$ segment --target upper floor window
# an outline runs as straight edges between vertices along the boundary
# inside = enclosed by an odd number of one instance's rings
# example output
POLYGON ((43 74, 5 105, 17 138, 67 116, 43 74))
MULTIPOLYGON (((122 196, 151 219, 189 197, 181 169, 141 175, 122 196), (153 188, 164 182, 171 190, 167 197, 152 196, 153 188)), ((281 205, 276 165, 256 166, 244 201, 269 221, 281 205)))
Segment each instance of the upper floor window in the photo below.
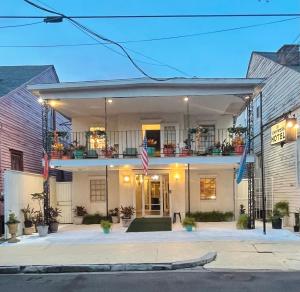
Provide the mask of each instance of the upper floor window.
POLYGON ((204 177, 200 178, 200 199, 203 200, 215 200, 216 198, 216 178, 214 177, 204 177))
POLYGON ((105 136, 104 131, 105 133, 105 128, 103 127, 90 127, 89 131, 90 129, 91 134, 89 137, 89 143, 90 149, 104 149, 105 147, 105 136))
POLYGON ((23 152, 18 150, 10 149, 11 163, 11 169, 13 170, 22 171, 24 170, 23 161, 23 152))

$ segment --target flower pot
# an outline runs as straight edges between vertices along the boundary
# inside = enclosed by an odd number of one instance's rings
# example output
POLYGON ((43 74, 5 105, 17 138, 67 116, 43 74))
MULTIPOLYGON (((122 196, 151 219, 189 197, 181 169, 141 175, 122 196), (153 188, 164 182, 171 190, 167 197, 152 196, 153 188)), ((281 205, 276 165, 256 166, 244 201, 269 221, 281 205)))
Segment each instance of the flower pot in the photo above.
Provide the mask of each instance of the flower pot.
POLYGON ((273 218, 272 221, 272 228, 275 229, 282 229, 282 219, 280 218, 273 218))
POLYGON ((51 233, 56 233, 58 230, 59 222, 51 222, 49 226, 49 229, 51 233))
POLYGON ((109 234, 110 232, 110 228, 103 228, 103 233, 105 234, 109 234))
POLYGON ((11 233, 11 238, 7 241, 10 243, 16 243, 20 241, 20 240, 16 238, 16 236, 18 228, 18 223, 14 223, 16 224, 9 224, 7 225, 8 227, 10 235, 11 233))
POLYGON ((84 153, 84 151, 82 150, 76 150, 75 149, 74 154, 75 159, 83 159, 84 153))
POLYGON ((236 145, 235 148, 235 153, 238 155, 242 155, 244 151, 244 145, 236 145))
POLYGON ((125 227, 129 227, 130 223, 131 225, 132 219, 130 218, 122 218, 122 226, 125 227))
POLYGON ((175 149, 171 147, 169 148, 163 148, 163 152, 164 156, 168 157, 172 157, 175 156, 175 149))
POLYGON ((32 235, 33 234, 35 230, 33 226, 31 227, 24 227, 23 231, 24 235, 32 235))
POLYGON ((192 232, 193 230, 193 226, 189 225, 185 226, 186 231, 188 232, 192 232))
POLYGON ((51 159, 61 159, 62 157, 62 151, 51 151, 51 159))
POLYGON ((119 216, 111 216, 112 220, 112 223, 115 224, 119 223, 119 216))
POLYGON ((182 149, 181 152, 180 156, 184 157, 189 156, 191 156, 191 152, 192 154, 191 150, 187 149, 182 149))
POLYGON ((40 237, 46 237, 48 234, 49 226, 47 225, 38 225, 37 228, 38 233, 40 237))
POLYGON ((62 158, 62 160, 69 160, 70 158, 70 156, 68 155, 63 155, 62 158))
POLYGON ((73 224, 77 225, 81 225, 83 222, 83 216, 74 216, 73 219, 73 224))

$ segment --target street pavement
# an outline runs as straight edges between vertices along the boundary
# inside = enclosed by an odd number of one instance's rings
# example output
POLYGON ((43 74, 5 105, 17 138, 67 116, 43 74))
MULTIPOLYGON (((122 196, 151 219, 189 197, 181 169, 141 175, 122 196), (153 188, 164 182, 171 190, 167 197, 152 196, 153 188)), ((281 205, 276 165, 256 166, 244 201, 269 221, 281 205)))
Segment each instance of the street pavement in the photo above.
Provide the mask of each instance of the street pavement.
POLYGON ((41 291, 46 292, 50 291, 61 292, 83 291, 87 292, 100 291, 107 291, 111 292, 116 291, 141 292, 156 291, 163 292, 170 291, 174 292, 191 291, 220 291, 224 292, 228 291, 232 292, 237 291, 270 291, 274 292, 281 291, 300 291, 300 272, 209 272, 199 269, 197 270, 166 272, 150 272, 110 273, 68 274, 50 274, 28 275, 0 275, 0 291, 29 292, 41 291))

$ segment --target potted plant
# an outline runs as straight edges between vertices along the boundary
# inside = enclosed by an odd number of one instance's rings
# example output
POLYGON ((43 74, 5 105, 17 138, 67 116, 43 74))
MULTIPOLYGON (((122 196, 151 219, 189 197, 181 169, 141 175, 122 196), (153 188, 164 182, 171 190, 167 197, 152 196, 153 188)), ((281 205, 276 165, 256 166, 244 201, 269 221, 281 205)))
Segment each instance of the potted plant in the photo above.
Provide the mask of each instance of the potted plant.
POLYGON ((180 156, 191 156, 192 154, 191 145, 192 141, 189 137, 189 139, 186 139, 183 141, 185 145, 182 149, 181 147, 181 151, 180 156))
POLYGON ((164 156, 169 157, 175 156, 175 149, 177 147, 173 144, 164 144, 163 152, 164 156))
POLYGON ((240 155, 243 153, 244 149, 244 142, 243 135, 246 133, 247 129, 246 127, 242 127, 241 125, 237 126, 228 128, 229 135, 232 139, 232 144, 235 149, 235 153, 239 155, 240 155))
POLYGON ((272 223, 272 228, 275 229, 282 229, 282 218, 285 216, 289 216, 289 203, 285 201, 280 201, 276 203, 273 210, 272 223))
POLYGON ((87 148, 83 145, 81 145, 75 140, 76 141, 73 141, 72 147, 74 150, 73 152, 75 160, 76 159, 83 159, 84 157, 84 153, 86 149, 87 148))
POLYGON ((61 216, 62 211, 58 208, 49 207, 49 229, 51 233, 56 233, 58 230, 59 222, 57 218, 61 216))
POLYGON ((235 149, 232 145, 231 143, 227 142, 224 141, 222 144, 221 148, 222 152, 223 157, 224 156, 228 156, 233 154, 231 153, 234 153, 235 149))
POLYGON ((196 228, 196 223, 195 218, 189 217, 185 217, 182 223, 182 225, 186 230, 186 231, 190 232, 194 229, 192 228, 196 228))
MULTIPOLYGON (((236 224, 237 229, 248 229, 249 216, 247 214, 239 212, 241 213, 236 224)), ((242 205, 241 204, 241 209, 243 209, 242 205)))
POLYGON ((119 223, 119 208, 115 208, 110 210, 109 211, 109 215, 111 216, 112 222, 112 223, 116 224, 119 223))
POLYGON ((72 152, 71 148, 64 148, 62 152, 62 160, 67 160, 71 158, 72 156, 72 152))
POLYGON ((102 220, 101 222, 101 226, 103 230, 104 234, 106 234, 110 233, 111 229, 112 223, 106 220, 102 220))
POLYGON ((51 158, 52 159, 61 159, 63 154, 64 147, 63 144, 57 142, 52 145, 51 158))
POLYGON ((11 238, 7 241, 10 243, 15 243, 19 242, 19 239, 16 238, 17 231, 18 229, 18 225, 20 222, 17 218, 15 214, 16 213, 11 212, 9 215, 9 218, 6 224, 8 227, 10 235, 11 233, 11 238))
POLYGON ((29 205, 29 203, 26 208, 21 209, 22 214, 23 212, 24 218, 24 235, 30 235, 34 232, 33 219, 34 213, 35 213, 33 208, 31 209, 29 205))
POLYGON ((49 228, 49 227, 46 223, 44 215, 42 211, 42 202, 43 202, 45 197, 45 193, 43 192, 41 193, 35 193, 31 194, 31 196, 33 200, 37 200, 39 204, 39 211, 36 211, 35 213, 35 220, 36 228, 40 237, 44 237, 47 236, 49 228))
POLYGON ((74 210, 73 210, 75 214, 75 216, 73 218, 73 223, 76 225, 81 225, 83 221, 83 217, 87 214, 86 208, 83 206, 76 206, 74 210))
POLYGON ((129 226, 132 221, 132 216, 134 215, 135 211, 134 207, 130 206, 126 206, 126 207, 121 206, 120 213, 122 214, 121 219, 122 217, 122 226, 125 227, 129 227, 129 226))
POLYGON ((212 154, 213 156, 220 155, 221 155, 222 151, 221 147, 221 143, 220 142, 216 142, 218 143, 215 143, 212 149, 212 154))

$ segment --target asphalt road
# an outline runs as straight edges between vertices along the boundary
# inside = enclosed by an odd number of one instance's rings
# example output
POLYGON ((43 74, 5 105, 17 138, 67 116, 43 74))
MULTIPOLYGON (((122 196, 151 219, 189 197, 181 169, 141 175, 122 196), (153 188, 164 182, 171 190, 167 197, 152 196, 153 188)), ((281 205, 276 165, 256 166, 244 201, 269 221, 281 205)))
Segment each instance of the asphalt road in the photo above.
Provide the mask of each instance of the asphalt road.
POLYGON ((196 271, 176 271, 172 272, 160 272, 110 273, 68 274, 14 275, 0 275, 0 291, 24 292, 31 291, 29 292, 41 291, 46 292, 51 291, 56 292, 65 291, 63 292, 82 291, 88 292, 93 291, 128 291, 132 292, 137 291, 141 292, 154 291, 164 292, 169 291, 177 292, 196 291, 228 291, 232 292, 237 291, 290 291, 300 291, 300 272, 218 272, 196 271))

